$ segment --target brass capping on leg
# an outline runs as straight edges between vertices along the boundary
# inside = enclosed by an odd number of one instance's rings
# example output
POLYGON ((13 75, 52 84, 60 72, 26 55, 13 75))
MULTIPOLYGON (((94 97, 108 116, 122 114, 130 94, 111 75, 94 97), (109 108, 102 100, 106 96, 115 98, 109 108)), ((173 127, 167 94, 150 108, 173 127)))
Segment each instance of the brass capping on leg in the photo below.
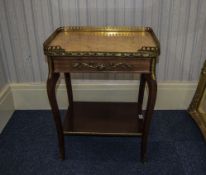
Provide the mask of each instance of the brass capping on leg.
POLYGON ((156 80, 156 58, 153 58, 152 61, 152 68, 151 66, 152 78, 154 80, 156 80))
POLYGON ((47 57, 48 65, 49 72, 48 73, 48 79, 51 79, 53 70, 53 67, 52 62, 50 57, 47 57))

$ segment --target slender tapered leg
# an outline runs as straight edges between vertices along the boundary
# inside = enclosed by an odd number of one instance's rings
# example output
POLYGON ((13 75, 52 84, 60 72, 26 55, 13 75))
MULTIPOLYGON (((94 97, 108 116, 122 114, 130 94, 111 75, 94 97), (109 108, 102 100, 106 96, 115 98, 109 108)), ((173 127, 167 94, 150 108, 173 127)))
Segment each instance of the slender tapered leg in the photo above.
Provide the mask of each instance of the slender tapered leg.
POLYGON ((60 158, 63 160, 65 156, 64 141, 64 137, 63 133, 62 124, 60 116, 60 114, 56 98, 56 84, 60 75, 59 73, 50 73, 52 74, 48 77, 47 84, 47 92, 48 96, 52 111, 56 127, 58 138, 59 148, 60 154, 60 158))
POLYGON ((141 147, 141 160, 144 162, 146 160, 147 148, 147 144, 148 136, 151 120, 153 113, 156 100, 157 90, 157 83, 155 79, 153 79, 151 74, 145 74, 145 78, 148 85, 149 93, 148 98, 147 105, 144 118, 143 127, 143 131, 141 147))
POLYGON ((73 124, 73 95, 72 91, 71 78, 70 73, 65 73, 64 76, 65 76, 65 80, 67 91, 68 99, 69 103, 69 107, 68 107, 66 115, 67 115, 68 118, 69 116, 69 122, 70 122, 69 124, 71 129, 73 127, 72 122, 73 124))
POLYGON ((66 73, 64 74, 65 78, 65 80, 67 91, 69 104, 69 108, 72 115, 73 113, 73 95, 72 91, 71 78, 70 73, 66 73))
POLYGON ((145 86, 146 80, 145 79, 145 75, 143 74, 141 74, 140 83, 139 87, 138 102, 138 115, 139 117, 142 116, 143 112, 142 114, 142 107, 144 95, 145 86))

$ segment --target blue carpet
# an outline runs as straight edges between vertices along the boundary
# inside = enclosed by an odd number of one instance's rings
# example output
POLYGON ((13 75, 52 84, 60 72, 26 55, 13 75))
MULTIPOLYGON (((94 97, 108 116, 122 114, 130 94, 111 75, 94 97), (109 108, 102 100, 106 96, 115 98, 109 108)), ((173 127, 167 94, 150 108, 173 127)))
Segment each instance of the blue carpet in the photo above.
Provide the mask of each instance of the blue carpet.
POLYGON ((193 121, 185 111, 155 111, 150 132, 148 148, 148 162, 143 165, 140 161, 140 139, 135 137, 102 137, 70 136, 65 138, 66 154, 66 160, 62 161, 58 159, 57 139, 54 125, 50 111, 16 111, 0 136, 0 175, 60 175, 145 175, 206 175, 206 145, 199 130, 193 121))

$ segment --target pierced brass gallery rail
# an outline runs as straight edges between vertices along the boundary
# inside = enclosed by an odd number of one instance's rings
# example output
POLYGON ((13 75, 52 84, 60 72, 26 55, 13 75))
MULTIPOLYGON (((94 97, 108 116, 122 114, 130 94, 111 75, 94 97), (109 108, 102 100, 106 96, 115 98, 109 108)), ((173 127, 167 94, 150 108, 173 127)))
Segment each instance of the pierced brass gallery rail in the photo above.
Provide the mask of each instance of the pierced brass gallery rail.
POLYGON ((56 30, 44 43, 44 51, 45 55, 50 56, 59 56, 66 57, 64 56, 73 57, 88 57, 86 56, 93 57, 99 56, 108 57, 115 57, 140 58, 155 58, 159 56, 160 52, 160 44, 153 31, 150 27, 128 27, 124 26, 118 27, 108 27, 95 27, 75 26, 64 26, 66 27, 61 27, 56 30), (56 37, 56 35, 61 32, 93 32, 95 35, 95 32, 101 32, 101 35, 109 35, 108 31, 109 32, 114 32, 111 36, 116 36, 120 35, 121 31, 126 33, 126 35, 131 35, 132 32, 149 32, 156 43, 156 46, 154 47, 143 46, 138 50, 134 52, 103 52, 99 51, 95 52, 81 51, 69 51, 65 50, 62 46, 56 45, 52 46, 50 45, 51 41, 56 37))
POLYGON ((123 70, 133 70, 131 69, 135 66, 129 64, 123 63, 97 63, 89 62, 91 63, 86 63, 76 62, 78 63, 74 63, 73 62, 72 67, 80 70, 83 69, 88 69, 102 71, 123 70))
POLYGON ((147 47, 143 46, 140 50, 137 50, 137 52, 94 52, 74 51, 67 51, 60 46, 49 46, 44 48, 44 53, 49 56, 59 56, 80 57, 86 57, 88 56, 93 57, 97 56, 102 57, 123 57, 132 58, 130 57, 137 58, 156 58, 159 54, 159 48, 153 47, 147 47))

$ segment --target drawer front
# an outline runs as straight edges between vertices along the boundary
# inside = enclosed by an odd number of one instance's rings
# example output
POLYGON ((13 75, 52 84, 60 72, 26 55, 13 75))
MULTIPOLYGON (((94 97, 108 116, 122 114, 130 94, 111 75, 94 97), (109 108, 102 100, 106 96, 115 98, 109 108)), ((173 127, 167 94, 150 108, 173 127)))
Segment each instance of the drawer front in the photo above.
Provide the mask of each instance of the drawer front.
POLYGON ((127 59, 101 59, 102 60, 94 59, 73 59, 59 58, 53 60, 54 66, 54 72, 141 72, 149 73, 150 72, 150 68, 151 60, 149 59, 135 59, 131 60, 127 59))

